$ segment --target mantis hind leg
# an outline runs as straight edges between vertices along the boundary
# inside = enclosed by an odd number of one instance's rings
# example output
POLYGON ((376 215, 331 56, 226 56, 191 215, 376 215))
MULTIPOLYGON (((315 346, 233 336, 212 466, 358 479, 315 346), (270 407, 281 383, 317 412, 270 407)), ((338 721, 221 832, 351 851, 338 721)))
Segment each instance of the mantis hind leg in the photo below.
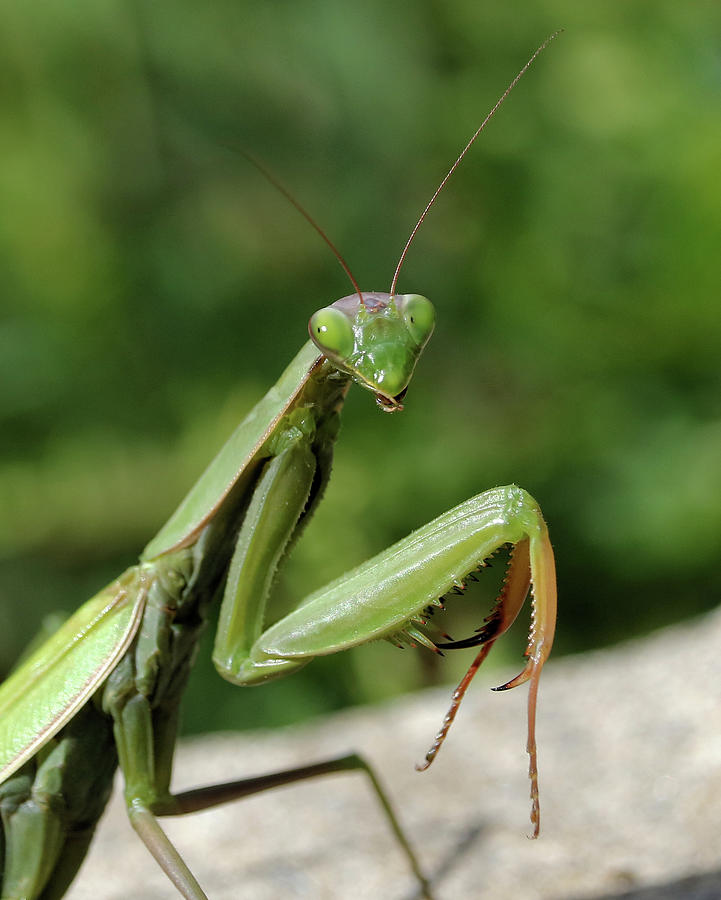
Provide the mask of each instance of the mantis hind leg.
POLYGON ((138 695, 124 705, 116 721, 116 735, 121 765, 126 781, 125 799, 131 824, 180 893, 188 900, 207 900, 206 895, 182 858, 157 821, 158 817, 182 815, 206 809, 276 787, 323 775, 341 772, 362 771, 367 776, 397 840, 405 854, 426 898, 431 898, 430 888, 398 821, 389 799, 372 769, 364 759, 354 754, 257 777, 213 785, 174 795, 167 790, 170 770, 161 762, 168 759, 163 744, 172 737, 169 732, 162 736, 153 726, 153 713, 147 699, 138 695))
POLYGON ((152 807, 135 805, 129 812, 132 825, 181 893, 189 900, 206 900, 206 896, 157 822, 156 816, 177 816, 196 812, 284 785, 320 776, 343 772, 360 771, 367 776, 396 839, 403 850, 426 899, 432 900, 430 885, 424 876, 413 851, 399 823, 389 799, 370 765, 356 753, 312 764, 293 768, 257 777, 216 784, 169 796, 165 800, 154 803, 152 807))

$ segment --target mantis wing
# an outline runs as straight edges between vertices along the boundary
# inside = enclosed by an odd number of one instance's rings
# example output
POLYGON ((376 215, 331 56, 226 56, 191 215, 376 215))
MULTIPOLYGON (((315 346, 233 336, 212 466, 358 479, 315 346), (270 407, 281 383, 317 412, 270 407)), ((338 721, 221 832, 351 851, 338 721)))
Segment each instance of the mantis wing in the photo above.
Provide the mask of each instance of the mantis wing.
MULTIPOLYGON (((145 605, 148 587, 143 567, 135 567, 83 605, 63 626, 0 685, 0 784, 16 771, 64 726, 97 689, 117 664, 135 636, 145 605)), ((310 374, 323 358, 317 348, 309 341, 291 363, 276 384, 247 416, 171 518, 145 549, 143 559, 149 559, 192 541, 242 475, 277 423, 300 392, 310 374)))
POLYGON ((79 708, 88 700, 114 667, 134 637, 144 608, 148 587, 141 569, 134 567, 86 603, 0 685, 0 784, 25 763, 68 722, 79 708))

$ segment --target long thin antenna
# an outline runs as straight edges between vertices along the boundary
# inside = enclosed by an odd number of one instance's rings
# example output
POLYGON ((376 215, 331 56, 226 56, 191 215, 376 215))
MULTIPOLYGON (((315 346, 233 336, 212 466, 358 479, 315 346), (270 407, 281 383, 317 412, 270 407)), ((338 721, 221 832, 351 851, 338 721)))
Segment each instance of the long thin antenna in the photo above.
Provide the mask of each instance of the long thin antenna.
POLYGON ((282 194, 311 225, 329 247, 346 273, 359 297, 362 306, 366 305, 361 290, 347 263, 339 251, 325 232, 306 210, 264 164, 246 150, 239 148, 239 152, 282 194))
POLYGON ((421 215, 411 233, 399 259, 392 281, 390 291, 391 298, 395 295, 396 286, 400 271, 405 259, 407 252, 427 214, 442 190, 477 138, 490 120, 535 60, 547 47, 554 39, 562 33, 563 29, 559 29, 548 37, 536 50, 516 76, 485 118, 468 142, 435 191, 421 215))

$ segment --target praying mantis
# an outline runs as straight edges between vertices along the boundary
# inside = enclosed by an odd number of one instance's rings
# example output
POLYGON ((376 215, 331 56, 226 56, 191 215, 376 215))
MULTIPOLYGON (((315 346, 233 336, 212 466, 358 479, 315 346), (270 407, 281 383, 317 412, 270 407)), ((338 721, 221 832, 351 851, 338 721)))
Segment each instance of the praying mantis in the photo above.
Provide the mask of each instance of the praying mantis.
POLYGON ((207 896, 158 823, 160 817, 188 814, 280 785, 334 772, 359 770, 365 774, 425 897, 432 890, 373 770, 356 754, 275 773, 172 794, 170 784, 180 702, 211 603, 222 598, 212 660, 221 675, 235 685, 255 685, 293 673, 313 659, 382 638, 397 645, 421 645, 432 651, 477 647, 477 655, 454 694, 452 705, 422 767, 430 765, 443 742, 470 681, 494 643, 512 624, 532 590, 532 621, 523 671, 497 691, 529 682, 528 725, 533 837, 540 823, 535 721, 539 677, 553 642, 556 608, 555 567, 547 528, 535 499, 516 485, 494 488, 461 504, 303 600, 296 609, 266 628, 266 606, 275 573, 320 501, 328 478, 344 400, 353 381, 372 393, 383 412, 399 412, 416 364, 435 326, 435 312, 429 300, 419 294, 398 294, 395 289, 406 254, 430 207, 483 128, 554 34, 537 49, 481 124, 435 192, 404 246, 388 293, 362 291, 332 242, 296 201, 290 198, 337 255, 355 291, 313 314, 308 325, 310 337, 276 383, 245 418, 161 530, 146 546, 138 562, 86 603, 0 685, 0 793, 3 900, 51 900, 62 897, 78 871, 110 793, 115 769, 121 767, 129 821, 183 898, 202 900, 207 896), (513 545, 505 580, 493 610, 473 636, 455 642, 434 627, 431 619, 501 545, 513 545))

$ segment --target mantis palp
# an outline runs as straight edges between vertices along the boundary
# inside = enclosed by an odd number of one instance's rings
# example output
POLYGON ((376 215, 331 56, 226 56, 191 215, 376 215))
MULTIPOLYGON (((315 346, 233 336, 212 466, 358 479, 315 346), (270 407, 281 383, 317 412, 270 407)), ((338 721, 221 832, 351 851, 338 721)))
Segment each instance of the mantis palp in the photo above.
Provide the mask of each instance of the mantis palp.
POLYGON ((429 300, 417 294, 396 294, 396 283, 409 246, 432 203, 486 123, 552 36, 535 52, 472 137, 423 212, 400 257, 389 293, 362 292, 330 241, 302 209, 345 267, 356 291, 315 313, 309 321, 310 338, 276 383, 247 416, 163 528, 145 548, 138 563, 86 603, 0 686, 0 813, 2 817, 2 899, 47 900, 61 897, 75 876, 109 796, 117 765, 125 778, 125 798, 131 824, 181 894, 190 900, 207 897, 157 822, 157 817, 187 814, 282 784, 338 771, 361 770, 367 774, 394 833, 427 897, 431 890, 375 776, 363 759, 352 755, 286 771, 173 794, 170 785, 180 701, 211 602, 223 595, 213 657, 218 672, 235 685, 252 685, 292 673, 313 659, 373 640, 421 644, 433 651, 478 646, 479 652, 457 690, 442 729, 426 758, 426 767, 438 752, 469 681, 497 638, 513 623, 532 585, 532 619, 525 669, 503 689, 529 681, 528 736, 534 837, 539 828, 535 711, 539 676, 553 641, 556 600, 554 559, 545 524, 537 503, 518 486, 499 487, 466 501, 305 599, 297 609, 266 629, 264 619, 271 584, 279 564, 314 511, 328 479, 341 408, 352 380, 371 391, 383 411, 399 411, 419 355, 433 332, 435 312, 429 300), (439 640, 428 619, 449 594, 462 592, 466 581, 497 548, 514 545, 508 571, 494 610, 474 635, 461 641, 439 640))

